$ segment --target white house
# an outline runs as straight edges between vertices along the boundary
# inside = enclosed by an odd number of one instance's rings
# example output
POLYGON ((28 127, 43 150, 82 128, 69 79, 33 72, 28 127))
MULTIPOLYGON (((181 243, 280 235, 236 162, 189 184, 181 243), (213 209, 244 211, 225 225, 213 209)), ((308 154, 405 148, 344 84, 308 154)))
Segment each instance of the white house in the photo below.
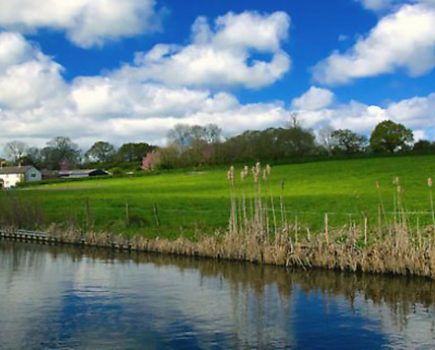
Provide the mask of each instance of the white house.
POLYGON ((42 179, 41 172, 32 166, 18 166, 16 167, 4 167, 0 168, 0 188, 8 188, 15 187, 18 183, 23 182, 28 182, 39 181, 42 179))

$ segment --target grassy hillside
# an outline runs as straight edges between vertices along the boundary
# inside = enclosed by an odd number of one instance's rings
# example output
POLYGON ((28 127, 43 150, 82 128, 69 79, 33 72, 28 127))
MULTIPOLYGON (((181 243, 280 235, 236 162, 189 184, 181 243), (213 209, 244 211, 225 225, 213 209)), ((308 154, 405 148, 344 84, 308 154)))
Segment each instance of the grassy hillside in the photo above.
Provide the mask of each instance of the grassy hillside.
MULTIPOLYGON (((141 233, 148 236, 175 237, 182 233, 190 238, 194 231, 210 232, 227 226, 230 207, 230 188, 226 176, 226 171, 221 169, 199 172, 172 173, 153 176, 85 181, 45 185, 14 191, 11 195, 20 197, 43 208, 46 222, 72 223, 84 228, 90 222, 96 229, 114 232, 141 233)), ((382 199, 388 216, 394 209, 394 200, 396 189, 392 183, 394 177, 399 176, 402 192, 402 201, 412 220, 418 217, 422 223, 431 221, 429 194, 426 178, 435 176, 435 156, 411 156, 407 157, 330 161, 272 167, 270 185, 262 183, 262 194, 269 199, 272 192, 278 207, 278 197, 283 196, 288 217, 291 221, 297 216, 299 221, 314 229, 321 229, 324 212, 329 213, 330 224, 337 227, 353 220, 360 220, 363 215, 368 215, 372 224, 376 221, 379 205, 382 199), (381 186, 378 192, 376 181, 381 186)), ((255 187, 251 177, 242 184, 239 175, 241 169, 236 168, 236 183, 234 191, 237 198, 254 196, 255 187)))

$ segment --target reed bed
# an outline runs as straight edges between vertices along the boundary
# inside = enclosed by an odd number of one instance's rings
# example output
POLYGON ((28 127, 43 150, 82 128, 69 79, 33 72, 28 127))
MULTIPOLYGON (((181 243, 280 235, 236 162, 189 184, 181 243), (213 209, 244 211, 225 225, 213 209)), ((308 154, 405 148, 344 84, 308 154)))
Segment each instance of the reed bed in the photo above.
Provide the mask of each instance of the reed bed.
MULTIPOLYGON (((361 220, 350 220, 348 224, 341 227, 330 227, 328 214, 324 213, 324 226, 322 232, 313 232, 295 217, 288 218, 282 193, 276 196, 272 191, 269 182, 272 170, 269 166, 262 167, 258 162, 254 167, 241 169, 239 178, 234 167, 229 168, 227 175, 231 202, 228 226, 226 230, 217 231, 212 235, 197 234, 197 239, 193 241, 181 236, 175 240, 148 238, 139 235, 131 236, 113 234, 80 229, 73 227, 67 228, 52 224, 48 230, 48 234, 60 242, 180 255, 244 261, 261 264, 309 268, 313 267, 357 272, 386 273, 405 275, 417 275, 435 279, 435 219, 432 186, 432 179, 427 179, 429 212, 432 219, 432 224, 420 226, 418 218, 413 221, 406 212, 402 197, 403 189, 398 178, 393 179, 394 193, 394 215, 388 216, 384 208, 384 201, 379 190, 379 201, 378 216, 374 218, 361 215, 361 220)), ((281 183, 281 192, 286 184, 281 183)))

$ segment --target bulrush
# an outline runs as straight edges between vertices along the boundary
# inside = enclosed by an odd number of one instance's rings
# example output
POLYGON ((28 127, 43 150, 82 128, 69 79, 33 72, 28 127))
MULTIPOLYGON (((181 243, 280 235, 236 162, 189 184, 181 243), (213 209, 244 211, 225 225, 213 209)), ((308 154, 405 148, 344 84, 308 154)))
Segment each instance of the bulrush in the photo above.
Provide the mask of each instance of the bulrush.
POLYGON ((231 185, 234 185, 235 181, 235 171, 234 166, 231 166, 227 173, 227 178, 231 185))
MULTIPOLYGON (((87 232, 72 226, 68 229, 58 226, 51 226, 47 232, 51 240, 59 243, 86 246, 95 246, 118 250, 152 251, 160 253, 245 261, 257 263, 308 268, 315 267, 330 269, 378 273, 387 273, 424 276, 435 279, 435 219, 432 196, 432 179, 428 179, 427 183, 430 190, 432 215, 434 225, 412 228, 409 218, 400 201, 401 188, 398 177, 393 181, 398 190, 394 192, 397 208, 400 212, 400 221, 389 222, 380 220, 385 214, 380 196, 379 224, 376 228, 369 225, 370 219, 365 215, 362 222, 354 222, 343 227, 333 227, 325 214, 325 228, 313 233, 296 218, 294 225, 290 224, 283 199, 284 183, 281 183, 281 195, 277 206, 281 211, 281 215, 276 215, 272 192, 269 198, 259 190, 260 185, 258 177, 263 170, 258 162, 253 171, 257 192, 249 194, 256 199, 250 202, 249 211, 246 207, 245 192, 234 189, 234 166, 230 167, 227 177, 231 185, 231 209, 228 229, 216 232, 212 235, 207 235, 197 232, 195 242, 181 237, 175 240, 168 240, 156 238, 151 239, 141 236, 116 235, 103 232, 94 232, 90 225, 87 232), (244 197, 237 199, 237 193, 244 197)), ((8 226, 17 227, 16 218, 11 216, 8 226)), ((248 170, 246 166, 241 173, 245 180, 248 176, 248 170)), ((270 167, 265 167, 264 175, 270 176, 270 167)), ((0 218, 6 221, 5 211, 0 211, 0 218)), ((379 191, 379 183, 375 184, 379 191)))
POLYGON ((241 171, 241 180, 244 181, 249 175, 249 168, 248 166, 244 166, 244 167, 241 171))
POLYGON ((253 178, 255 183, 258 183, 260 174, 261 172, 261 166, 259 162, 255 164, 257 165, 253 167, 252 166, 251 172, 252 170, 253 178))

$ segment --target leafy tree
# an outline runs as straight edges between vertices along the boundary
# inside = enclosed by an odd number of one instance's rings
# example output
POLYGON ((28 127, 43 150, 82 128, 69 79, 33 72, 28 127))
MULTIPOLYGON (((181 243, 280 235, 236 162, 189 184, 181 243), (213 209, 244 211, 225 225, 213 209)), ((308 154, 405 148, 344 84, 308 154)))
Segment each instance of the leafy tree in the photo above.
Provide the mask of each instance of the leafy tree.
POLYGON ((426 152, 435 151, 435 143, 427 140, 418 140, 413 146, 413 151, 418 152, 426 152))
POLYGON ((27 150, 26 155, 21 159, 23 159, 23 163, 27 165, 32 165, 36 167, 37 168, 44 168, 45 166, 42 156, 41 150, 39 148, 35 147, 29 147, 27 150))
POLYGON ((9 158, 14 164, 18 164, 26 154, 28 149, 28 145, 26 143, 19 141, 11 141, 6 144, 4 148, 4 152, 7 158, 9 158))
POLYGON ((121 146, 118 151, 116 157, 117 155, 118 160, 125 162, 141 162, 144 156, 148 153, 155 149, 157 147, 147 144, 149 143, 126 143, 121 146))
POLYGON ((226 162, 253 161, 262 160, 266 161, 288 159, 299 158, 316 153, 315 136, 309 131, 297 125, 286 128, 270 128, 263 131, 247 131, 242 134, 227 140, 223 145, 226 162))
POLYGON ((378 124, 375 128, 371 135, 370 140, 370 145, 371 149, 375 152, 389 152, 391 153, 405 149, 409 143, 413 142, 413 134, 411 130, 407 128, 403 125, 389 120, 387 120, 378 124))
POLYGON ((116 151, 115 147, 111 144, 107 142, 101 141, 99 141, 94 143, 92 147, 85 153, 85 157, 90 160, 98 162, 107 162, 111 161, 116 153, 116 151))
POLYGON ((355 133, 348 129, 340 129, 332 132, 331 135, 332 141, 334 145, 333 148, 334 152, 341 153, 351 154, 363 152, 365 150, 367 142, 367 138, 363 135, 358 135, 360 134, 355 133))

